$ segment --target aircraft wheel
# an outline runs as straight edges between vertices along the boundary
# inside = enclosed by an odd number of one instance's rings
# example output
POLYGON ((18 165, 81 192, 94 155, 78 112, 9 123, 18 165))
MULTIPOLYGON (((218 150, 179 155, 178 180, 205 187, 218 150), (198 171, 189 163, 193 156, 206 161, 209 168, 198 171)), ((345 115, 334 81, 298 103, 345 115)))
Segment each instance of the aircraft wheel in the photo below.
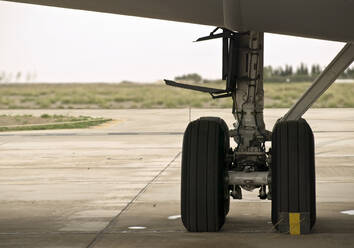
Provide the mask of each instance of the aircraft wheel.
POLYGON ((272 142, 272 223, 281 233, 300 234, 309 233, 314 225, 316 220, 315 171, 314 138, 313 133, 309 125, 303 118, 297 121, 278 121, 273 129, 272 142))
POLYGON ((225 222, 225 217, 229 209, 229 191, 226 179, 228 171, 227 165, 225 161, 226 155, 229 149, 229 134, 227 125, 222 119, 214 117, 204 117, 190 123, 185 132, 183 141, 182 158, 181 202, 181 209, 182 221, 187 230, 193 232, 218 232, 225 222))

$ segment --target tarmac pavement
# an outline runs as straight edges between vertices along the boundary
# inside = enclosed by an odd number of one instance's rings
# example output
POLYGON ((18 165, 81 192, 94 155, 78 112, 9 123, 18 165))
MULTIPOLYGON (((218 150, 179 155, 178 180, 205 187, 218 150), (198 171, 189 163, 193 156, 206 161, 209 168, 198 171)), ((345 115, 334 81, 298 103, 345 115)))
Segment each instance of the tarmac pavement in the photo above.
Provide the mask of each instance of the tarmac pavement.
MULTIPOLYGON (((257 191, 250 193, 244 192, 244 200, 232 200, 230 211, 222 231, 218 233, 187 233, 180 220, 180 167, 183 132, 189 121, 189 109, 167 109, 163 110, 0 110, 0 114, 58 114, 85 115, 113 118, 113 122, 90 129, 30 131, 0 133, 0 247, 171 247, 320 247, 354 247, 354 210, 354 181, 354 109, 312 109, 305 116, 315 133, 316 149, 317 203, 317 222, 311 235, 293 236, 276 233, 270 221, 270 201, 257 199, 257 191)), ((218 116, 224 118, 231 128, 233 117, 229 109, 191 109, 191 120, 203 116, 218 116)), ((266 109, 265 114, 266 126, 270 131, 276 120, 285 113, 285 109, 266 109)))

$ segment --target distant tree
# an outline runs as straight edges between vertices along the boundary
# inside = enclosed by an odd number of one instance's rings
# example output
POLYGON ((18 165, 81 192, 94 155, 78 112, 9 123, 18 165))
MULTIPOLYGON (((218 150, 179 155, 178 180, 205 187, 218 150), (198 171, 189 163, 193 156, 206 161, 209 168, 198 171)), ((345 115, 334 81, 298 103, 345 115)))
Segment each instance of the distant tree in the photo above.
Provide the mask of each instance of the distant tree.
POLYGON ((343 72, 340 76, 340 78, 349 79, 354 79, 354 66, 352 67, 350 67, 343 72))
POLYGON ((17 72, 16 77, 16 82, 19 82, 21 78, 22 75, 21 72, 17 72))
POLYGON ((270 78, 273 74, 273 70, 272 66, 268 65, 270 66, 265 66, 263 69, 263 77, 266 78, 270 78))
POLYGON ((0 74, 0 82, 4 82, 5 80, 6 75, 4 71, 3 70, 0 74))
POLYGON ((309 75, 308 68, 304 63, 301 63, 299 67, 297 68, 296 73, 298 75, 302 75, 302 76, 306 75, 305 76, 309 75))
POLYGON ((293 69, 291 65, 285 65, 285 68, 283 72, 283 76, 291 76, 293 73, 293 69))
POLYGON ((321 66, 318 64, 313 64, 311 67, 311 76, 318 76, 322 71, 321 66))
POLYGON ((176 76, 175 79, 176 80, 191 81, 195 83, 201 82, 202 81, 202 77, 199 74, 195 73, 191 73, 193 74, 188 74, 180 76, 176 76))
POLYGON ((346 72, 348 78, 353 79, 354 79, 354 66, 352 67, 347 69, 346 72))
MULTIPOLYGON (((264 81, 267 82, 307 82, 312 81, 316 77, 322 72, 322 67, 318 64, 312 64, 309 68, 305 63, 301 63, 296 69, 295 74, 292 65, 286 65, 283 67, 280 66, 275 68, 269 65, 264 67, 263 73, 264 81)), ((347 79, 354 79, 354 65, 343 72, 340 76, 340 78, 347 79)))
POLYGON ((273 72, 272 75, 277 76, 282 76, 283 72, 282 66, 281 68, 280 66, 278 67, 274 69, 273 68, 273 72))

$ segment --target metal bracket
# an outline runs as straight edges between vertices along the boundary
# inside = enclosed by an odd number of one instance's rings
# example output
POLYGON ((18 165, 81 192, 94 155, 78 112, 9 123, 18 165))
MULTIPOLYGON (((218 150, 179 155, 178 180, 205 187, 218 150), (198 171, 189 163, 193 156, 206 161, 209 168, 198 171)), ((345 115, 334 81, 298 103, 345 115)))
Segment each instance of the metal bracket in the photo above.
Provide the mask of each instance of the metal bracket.
POLYGON ((354 43, 347 43, 343 48, 338 54, 326 68, 316 79, 310 87, 302 96, 291 108, 282 119, 286 121, 293 120, 299 120, 302 116, 322 94, 329 88, 338 77, 354 60, 354 43))
POLYGON ((213 39, 222 38, 222 80, 226 80, 226 85, 225 90, 191 85, 183 84, 168 80, 164 80, 167 85, 203 92, 207 92, 211 95, 213 99, 220 98, 228 97, 232 97, 232 93, 236 91, 236 87, 238 64, 239 46, 238 42, 241 34, 229 30, 224 28, 217 27, 211 32, 209 36, 202 37, 196 40, 196 42, 204 41, 213 39), (218 30, 222 30, 222 33, 215 34, 218 30))
POLYGON ((212 96, 213 99, 227 97, 232 96, 232 94, 231 93, 226 91, 226 90, 214 88, 205 87, 201 86, 185 84, 176 82, 169 80, 164 80, 166 84, 170 86, 182 88, 196 91, 208 93, 212 96))
POLYGON ((237 33, 234 32, 224 28, 217 27, 211 32, 209 36, 202 37, 197 39, 195 42, 205 41, 208 40, 220 38, 233 38, 235 37, 237 33), (220 28, 223 32, 218 34, 215 34, 220 28))

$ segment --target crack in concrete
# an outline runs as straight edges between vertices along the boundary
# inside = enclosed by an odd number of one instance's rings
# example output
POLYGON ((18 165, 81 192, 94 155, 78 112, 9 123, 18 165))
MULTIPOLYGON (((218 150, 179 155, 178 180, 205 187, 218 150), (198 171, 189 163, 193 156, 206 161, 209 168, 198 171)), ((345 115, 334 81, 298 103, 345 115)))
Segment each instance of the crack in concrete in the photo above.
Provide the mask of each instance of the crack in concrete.
POLYGON ((170 162, 154 177, 140 190, 124 208, 115 216, 113 218, 101 231, 99 231, 92 241, 88 244, 87 248, 92 248, 96 245, 98 241, 100 241, 103 236, 106 232, 108 230, 115 224, 121 215, 123 213, 128 210, 131 205, 145 192, 150 185, 160 177, 162 173, 166 171, 180 155, 181 153, 182 152, 178 152, 170 162))

